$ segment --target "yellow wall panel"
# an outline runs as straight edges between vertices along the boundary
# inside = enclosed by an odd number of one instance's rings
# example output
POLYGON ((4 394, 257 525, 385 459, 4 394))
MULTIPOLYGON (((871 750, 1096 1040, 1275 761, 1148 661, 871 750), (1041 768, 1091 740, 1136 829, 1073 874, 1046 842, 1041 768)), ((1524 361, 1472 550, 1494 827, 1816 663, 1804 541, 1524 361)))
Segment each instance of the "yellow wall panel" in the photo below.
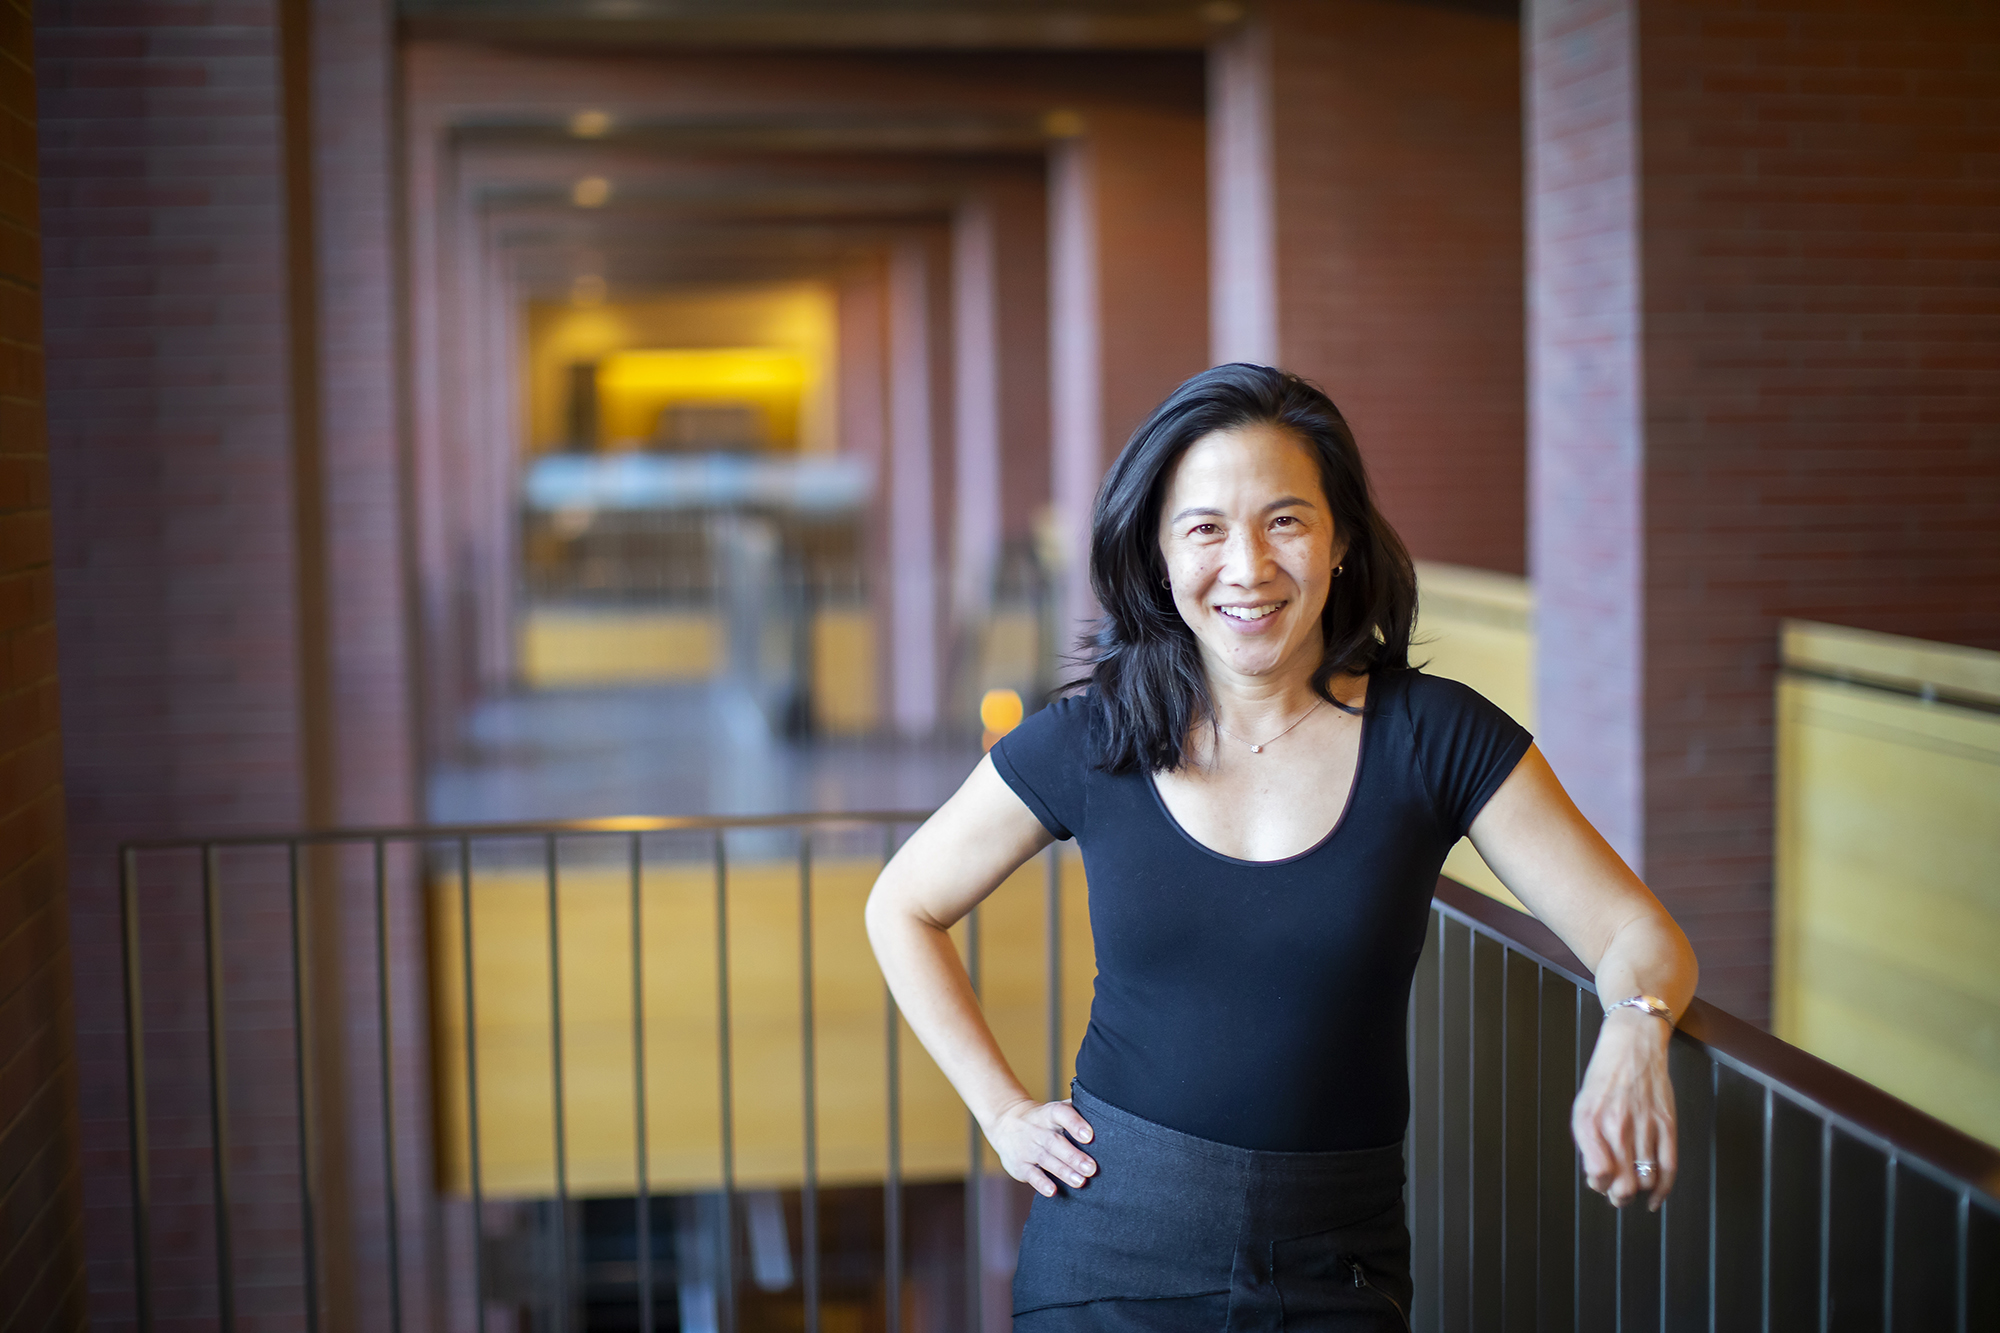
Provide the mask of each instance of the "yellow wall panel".
POLYGON ((561 688, 638 682, 706 679, 720 668, 723 643, 722 628, 716 616, 704 611, 600 611, 541 607, 524 610, 519 619, 521 673, 526 684, 534 688, 561 688))
MULTIPOLYGON (((476 872, 472 885, 474 1045, 479 1086, 482 1189, 495 1197, 553 1195, 555 1170, 547 883, 540 868, 476 872)), ((714 872, 707 864, 647 864, 642 875, 648 1147, 652 1188, 665 1192, 719 1188, 721 1131, 714 872)), ((629 880, 624 867, 565 868, 558 881, 568 1188, 576 1195, 619 1195, 634 1191, 636 1134, 629 880)), ((728 880, 730 1002, 736 1181, 745 1188, 796 1185, 803 1176, 802 1060, 798 885, 796 861, 764 861, 732 867, 728 880)), ((816 864, 812 878, 820 1178, 829 1183, 880 1181, 887 1166, 885 990, 862 928, 862 907, 880 864, 843 859, 816 864)), ((981 911, 981 959, 988 1014, 1003 1048, 1031 1090, 1046 1085, 1044 869, 1036 860, 1003 885, 981 911)), ((441 1188, 460 1195, 470 1188, 462 947, 458 882, 447 876, 430 887, 438 1169, 441 1188)), ((900 1030, 904 1173, 912 1179, 960 1176, 968 1158, 968 1119, 956 1095, 904 1025, 900 1030)), ((1086 1022, 1095 967, 1080 860, 1070 855, 1064 865, 1063 1081, 1086 1022)))
MULTIPOLYGON (((1775 921, 1774 1026, 1778 1034, 1989 1142, 2000 1143, 2000 806, 2000 715, 1844 681, 1794 674, 1778 684, 1778 811, 1775 921)), ((1862 635, 1852 655, 1858 677, 1888 680, 1914 671, 1919 680, 1896 680, 1904 688, 1920 688, 1927 645, 1862 635)), ((1787 628, 1787 657, 1820 673, 1842 670, 1843 633, 1805 633, 1787 628)), ((1991 665, 1966 659, 1972 650, 1945 648, 1954 685, 1974 688, 1991 665)))
MULTIPOLYGON (((1533 727, 1533 664, 1532 595, 1525 579, 1486 571, 1419 561, 1419 618, 1410 660, 1430 673, 1470 685, 1526 726, 1533 727)), ((1444 866, 1444 874, 1520 910, 1526 910, 1485 863, 1469 840, 1462 839, 1451 851, 1444 866)))
POLYGON ((875 728, 879 719, 877 692, 876 626, 873 615, 865 606, 821 608, 816 613, 813 630, 813 708, 816 725, 826 734, 838 736, 865 735, 875 728))

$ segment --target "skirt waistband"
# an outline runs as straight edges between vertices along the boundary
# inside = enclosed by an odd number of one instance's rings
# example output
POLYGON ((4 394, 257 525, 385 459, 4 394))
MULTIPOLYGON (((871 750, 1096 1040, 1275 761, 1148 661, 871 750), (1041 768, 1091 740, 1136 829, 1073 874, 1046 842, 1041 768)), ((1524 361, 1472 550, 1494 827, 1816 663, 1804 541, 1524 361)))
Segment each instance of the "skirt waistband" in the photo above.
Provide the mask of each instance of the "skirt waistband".
POLYGON ((1213 1163, 1235 1181, 1295 1182, 1316 1192, 1348 1186, 1369 1187, 1391 1182, 1400 1190, 1404 1176, 1404 1141, 1361 1149, 1299 1152, 1250 1149, 1190 1135, 1144 1118, 1092 1095, 1081 1083, 1072 1083, 1072 1104, 1096 1130, 1101 1120, 1114 1125, 1128 1134, 1147 1139, 1177 1155, 1213 1163))

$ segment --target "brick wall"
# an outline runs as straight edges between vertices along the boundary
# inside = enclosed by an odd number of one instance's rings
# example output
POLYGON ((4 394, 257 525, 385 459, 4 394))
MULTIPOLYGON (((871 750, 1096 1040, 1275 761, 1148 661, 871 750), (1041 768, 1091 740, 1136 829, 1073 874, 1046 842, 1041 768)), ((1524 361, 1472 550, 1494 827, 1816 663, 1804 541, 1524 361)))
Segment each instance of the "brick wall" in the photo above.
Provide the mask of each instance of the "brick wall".
POLYGON ((2000 649, 2000 10, 1945 0, 1827 6, 1796 1, 1747 9, 1686 3, 1646 8, 1640 34, 1645 217, 1647 869, 1700 924, 1710 985, 1758 1018, 1767 1011, 1775 621, 1787 615, 2000 649))
POLYGON ((1278 359, 1323 385, 1354 426, 1388 515, 1417 556, 1514 573, 1525 571, 1525 514, 1520 24, 1510 19, 1387 0, 1293 0, 1265 7, 1270 34, 1253 50, 1267 62, 1278 359))
POLYGON ((42 286, 35 137, 35 86, 30 14, 26 0, 0 0, 0 1330, 77 1329, 84 1325, 84 1267, 68 908, 65 895, 64 832, 43 388, 42 286))
MULTIPOLYGON (((1540 594, 1545 732, 1575 683, 1559 652, 1588 642, 1562 633, 1638 587, 1636 623, 1622 611, 1599 642, 1607 669, 1638 696, 1614 700, 1613 745, 1638 732, 1638 750, 1615 758, 1643 790, 1635 860, 1696 938, 1708 997, 1757 1021, 1769 1012, 1773 687, 1779 618, 1800 616, 1944 641, 2000 648, 2000 62, 2000 13, 1960 2, 1724 5, 1678 2, 1541 5, 1532 46, 1537 109, 1537 301, 1581 300, 1576 319, 1537 332, 1537 435, 1536 575, 1540 594), (1580 177, 1593 160, 1604 168, 1598 189, 1562 195, 1556 176, 1580 177), (1621 251, 1639 265, 1636 282, 1605 278, 1621 251), (1638 507, 1639 522, 1612 524, 1597 503, 1638 507)), ((1594 745, 1580 718, 1559 769, 1576 786, 1594 745)))
MULTIPOLYGON (((275 3, 174 9, 48 2, 37 12, 56 602, 60 636, 85 1178, 95 1319, 115 1326, 133 1311, 115 845, 135 833, 297 825, 308 813, 300 660, 301 638, 283 111, 275 3)), ((199 900, 186 874, 143 884, 152 1109, 156 1310, 197 1313, 214 1308, 199 900)), ((282 1306, 296 1290, 297 1187, 290 1097, 280 1080, 235 1080, 236 1279, 252 1300, 282 1306)), ((228 989, 230 1062, 236 1070, 290 1067, 288 929, 283 900, 228 891, 223 904, 233 965, 228 989)))

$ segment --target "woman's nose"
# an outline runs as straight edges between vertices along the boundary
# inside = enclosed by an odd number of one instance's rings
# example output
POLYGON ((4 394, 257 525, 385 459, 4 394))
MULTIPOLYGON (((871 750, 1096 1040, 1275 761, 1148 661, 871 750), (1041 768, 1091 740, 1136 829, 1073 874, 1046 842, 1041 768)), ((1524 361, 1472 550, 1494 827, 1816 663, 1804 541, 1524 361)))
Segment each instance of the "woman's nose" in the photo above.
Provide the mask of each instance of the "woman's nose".
POLYGON ((1233 534, 1226 545, 1222 574, 1225 581, 1245 586, 1252 585, 1262 581, 1272 562, 1272 552, 1261 531, 1253 529, 1233 534))

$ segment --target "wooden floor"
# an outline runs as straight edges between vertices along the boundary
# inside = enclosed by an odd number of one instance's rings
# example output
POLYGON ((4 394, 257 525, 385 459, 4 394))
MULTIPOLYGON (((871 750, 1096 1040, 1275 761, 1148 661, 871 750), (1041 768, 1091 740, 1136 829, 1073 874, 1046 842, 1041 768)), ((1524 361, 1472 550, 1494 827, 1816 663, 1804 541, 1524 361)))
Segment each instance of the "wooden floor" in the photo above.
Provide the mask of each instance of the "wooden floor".
MULTIPOLYGON (((547 878, 539 867, 478 871, 471 884, 473 1001, 481 1186, 491 1196, 548 1196, 557 1192, 547 878)), ((668 1193, 717 1189, 723 1168, 718 1012, 716 878, 712 864, 647 863, 641 881, 648 1170, 652 1189, 668 1193)), ((562 870, 557 892, 566 1181, 571 1195, 627 1195, 637 1190, 632 937, 628 870, 603 865, 562 870)), ((727 880, 730 1047, 735 1179, 743 1187, 795 1187, 803 1177, 800 897, 797 861, 767 860, 731 866, 727 880)), ((848 859, 815 864, 811 884, 819 1171, 826 1183, 880 1182, 886 1172, 888 1127, 885 990, 865 939, 861 909, 880 862, 848 859)), ((980 962, 989 1019, 1020 1076, 1040 1095, 1046 1088, 1045 864, 1037 859, 1002 887, 980 911, 980 962)), ((471 1189, 459 886, 453 876, 432 883, 430 905, 440 1187, 460 1195, 471 1189)), ((903 1172, 912 1179, 963 1175, 969 1152, 969 1122, 961 1103, 910 1033, 899 1023, 903 1172)), ((1080 859, 1064 859, 1062 1084, 1087 1020, 1094 966, 1080 859)))

